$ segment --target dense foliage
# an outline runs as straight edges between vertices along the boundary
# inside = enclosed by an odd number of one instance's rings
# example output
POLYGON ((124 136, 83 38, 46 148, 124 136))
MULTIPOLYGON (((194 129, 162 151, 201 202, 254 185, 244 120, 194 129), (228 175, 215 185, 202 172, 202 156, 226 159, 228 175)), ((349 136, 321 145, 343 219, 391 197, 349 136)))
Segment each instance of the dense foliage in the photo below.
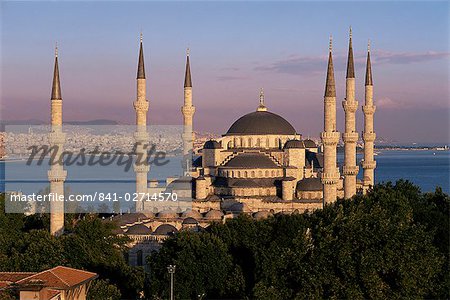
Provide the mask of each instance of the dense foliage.
POLYGON ((245 215, 222 224, 214 224, 201 234, 183 232, 165 242, 160 252, 153 254, 149 259, 151 273, 149 289, 154 298, 168 298, 169 280, 166 265, 176 264, 175 283, 176 298, 243 298, 276 299, 337 298, 342 299, 385 298, 449 298, 449 197, 439 189, 432 193, 421 193, 417 187, 406 181, 399 181, 394 185, 390 183, 377 186, 365 196, 356 196, 350 200, 341 200, 315 213, 289 216, 280 215, 261 221, 255 221, 245 215))
POLYGON ((135 299, 143 289, 144 283, 144 274, 142 268, 135 268, 128 265, 123 254, 127 240, 112 233, 113 223, 103 221, 96 215, 82 215, 81 220, 72 215, 66 217, 66 228, 68 233, 60 237, 54 237, 49 234, 49 225, 48 214, 25 216, 21 214, 4 214, 4 195, 0 195, 0 271, 32 271, 37 272, 60 265, 87 270, 99 274, 99 280, 94 281, 89 294, 91 300, 104 299, 118 299, 122 298, 135 299))

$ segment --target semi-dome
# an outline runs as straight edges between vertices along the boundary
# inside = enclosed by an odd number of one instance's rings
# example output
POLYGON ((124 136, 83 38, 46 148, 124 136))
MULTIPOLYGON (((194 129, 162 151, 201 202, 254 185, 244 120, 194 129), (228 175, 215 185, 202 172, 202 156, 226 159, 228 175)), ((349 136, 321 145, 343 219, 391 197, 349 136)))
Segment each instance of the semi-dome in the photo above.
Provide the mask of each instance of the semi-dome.
POLYGON ((294 139, 293 140, 289 140, 285 143, 284 148, 287 149, 295 149, 293 148, 304 149, 305 147, 304 142, 300 140, 294 139))
POLYGON ((260 220, 265 219, 273 215, 271 214, 273 213, 271 213, 267 211, 260 211, 256 212, 253 216, 256 220, 260 220))
POLYGON ((150 235, 151 231, 151 228, 149 228, 146 226, 142 224, 138 224, 131 226, 125 233, 125 234, 130 235, 150 235))
POLYGON ((299 191, 322 191, 323 187, 323 185, 320 179, 321 178, 304 178, 297 183, 296 189, 299 191))
POLYGON ((173 234, 179 231, 172 225, 168 224, 163 224, 159 226, 158 226, 154 232, 153 231, 153 235, 168 235, 173 234))
POLYGON ((202 217, 201 213, 196 210, 188 209, 182 213, 182 217, 184 218, 188 218, 190 217, 196 219, 201 219, 202 217))
POLYGON ((225 135, 265 135, 269 134, 274 135, 295 135, 296 132, 293 126, 286 120, 282 117, 276 114, 266 111, 257 111, 245 115, 240 118, 234 122, 225 135))
POLYGON ((189 217, 185 219, 184 219, 182 223, 184 225, 197 225, 198 223, 198 222, 195 218, 189 217))
POLYGON ((158 218, 165 218, 167 219, 171 218, 175 218, 177 217, 177 213, 175 211, 171 210, 166 210, 159 212, 157 215, 158 218))
POLYGON ((205 149, 220 149, 221 147, 220 143, 215 140, 209 140, 206 142, 205 143, 203 147, 205 149))
POLYGON ((212 209, 206 213, 205 218, 209 220, 219 220, 223 217, 223 213, 221 211, 212 209))
POLYGON ((310 139, 306 139, 305 141, 304 139, 304 144, 306 148, 317 148, 317 147, 316 143, 312 140, 310 139))

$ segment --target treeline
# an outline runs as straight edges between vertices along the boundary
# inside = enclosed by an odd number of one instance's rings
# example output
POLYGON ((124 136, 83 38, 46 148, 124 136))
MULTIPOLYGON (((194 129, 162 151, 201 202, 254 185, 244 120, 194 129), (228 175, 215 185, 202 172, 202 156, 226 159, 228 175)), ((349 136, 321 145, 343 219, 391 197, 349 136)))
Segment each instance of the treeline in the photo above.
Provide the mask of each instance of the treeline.
POLYGON ((169 264, 176 265, 175 282, 175 294, 177 299, 222 298, 245 299, 319 299, 323 298, 346 299, 415 299, 419 298, 434 299, 448 299, 450 286, 449 269, 449 197, 439 189, 432 193, 421 193, 419 188, 405 181, 399 181, 394 185, 390 183, 376 186, 373 191, 364 196, 357 196, 351 200, 339 201, 311 214, 293 215, 278 215, 262 221, 255 221, 245 215, 222 224, 214 224, 203 233, 183 232, 165 242, 160 252, 153 254, 148 260, 151 268, 150 283, 146 294, 156 299, 167 299, 169 295, 169 275, 166 268, 169 264))
MULTIPOLYGON (((49 234, 49 216, 45 214, 39 214, 28 216, 21 214, 5 214, 4 203, 4 195, 0 195, 0 271, 24 271, 37 272, 61 265, 95 272, 99 274, 99 279, 95 280, 90 288, 88 300, 103 300, 136 299, 144 287, 144 273, 142 268, 134 268, 128 265, 124 257, 126 250, 127 238, 119 237, 111 232, 115 228, 112 223, 102 221, 96 214, 72 215, 66 215, 66 234, 60 237, 54 237, 49 234)), ((0 291, 0 299, 17 296, 17 291, 0 291)))

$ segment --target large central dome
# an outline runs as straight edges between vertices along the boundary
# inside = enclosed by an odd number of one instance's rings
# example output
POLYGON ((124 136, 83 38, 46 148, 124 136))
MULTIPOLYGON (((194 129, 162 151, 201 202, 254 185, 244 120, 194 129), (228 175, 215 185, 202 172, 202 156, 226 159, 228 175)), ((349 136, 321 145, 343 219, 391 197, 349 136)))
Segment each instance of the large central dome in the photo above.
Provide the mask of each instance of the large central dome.
POLYGON ((245 115, 240 118, 234 122, 225 135, 265 135, 269 134, 274 135, 295 135, 296 131, 292 125, 282 117, 276 114, 266 111, 257 111, 245 115))

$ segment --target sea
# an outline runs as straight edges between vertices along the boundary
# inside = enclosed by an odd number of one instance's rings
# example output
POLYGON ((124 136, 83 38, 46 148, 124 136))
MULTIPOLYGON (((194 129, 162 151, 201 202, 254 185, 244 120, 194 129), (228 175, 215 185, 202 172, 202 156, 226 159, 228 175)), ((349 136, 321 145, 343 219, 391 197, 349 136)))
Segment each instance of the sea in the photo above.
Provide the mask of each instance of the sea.
MULTIPOLYGON (((426 150, 376 150, 376 156, 377 166, 375 172, 375 182, 379 183, 404 179, 408 180, 420 187, 423 192, 431 192, 440 186, 445 193, 450 194, 450 151, 426 150)), ((116 164, 105 166, 72 166, 67 168, 67 178, 64 187, 74 194, 113 193, 120 195, 134 192, 136 188, 134 179, 135 175, 132 167, 127 172, 123 167, 116 164)), ((18 191, 24 194, 37 193, 44 191, 48 186, 47 175, 48 167, 31 167, 26 164, 26 160, 2 160, 0 164, 0 191, 18 191)), ((161 183, 168 177, 178 177, 182 175, 181 157, 169 157, 166 165, 157 167, 153 166, 150 168, 149 179, 154 179, 161 183)), ((343 153, 338 153, 338 162, 343 163, 343 153)), ((359 178, 362 178, 362 168, 360 168, 359 178)), ((363 156, 358 154, 358 162, 363 156)))

